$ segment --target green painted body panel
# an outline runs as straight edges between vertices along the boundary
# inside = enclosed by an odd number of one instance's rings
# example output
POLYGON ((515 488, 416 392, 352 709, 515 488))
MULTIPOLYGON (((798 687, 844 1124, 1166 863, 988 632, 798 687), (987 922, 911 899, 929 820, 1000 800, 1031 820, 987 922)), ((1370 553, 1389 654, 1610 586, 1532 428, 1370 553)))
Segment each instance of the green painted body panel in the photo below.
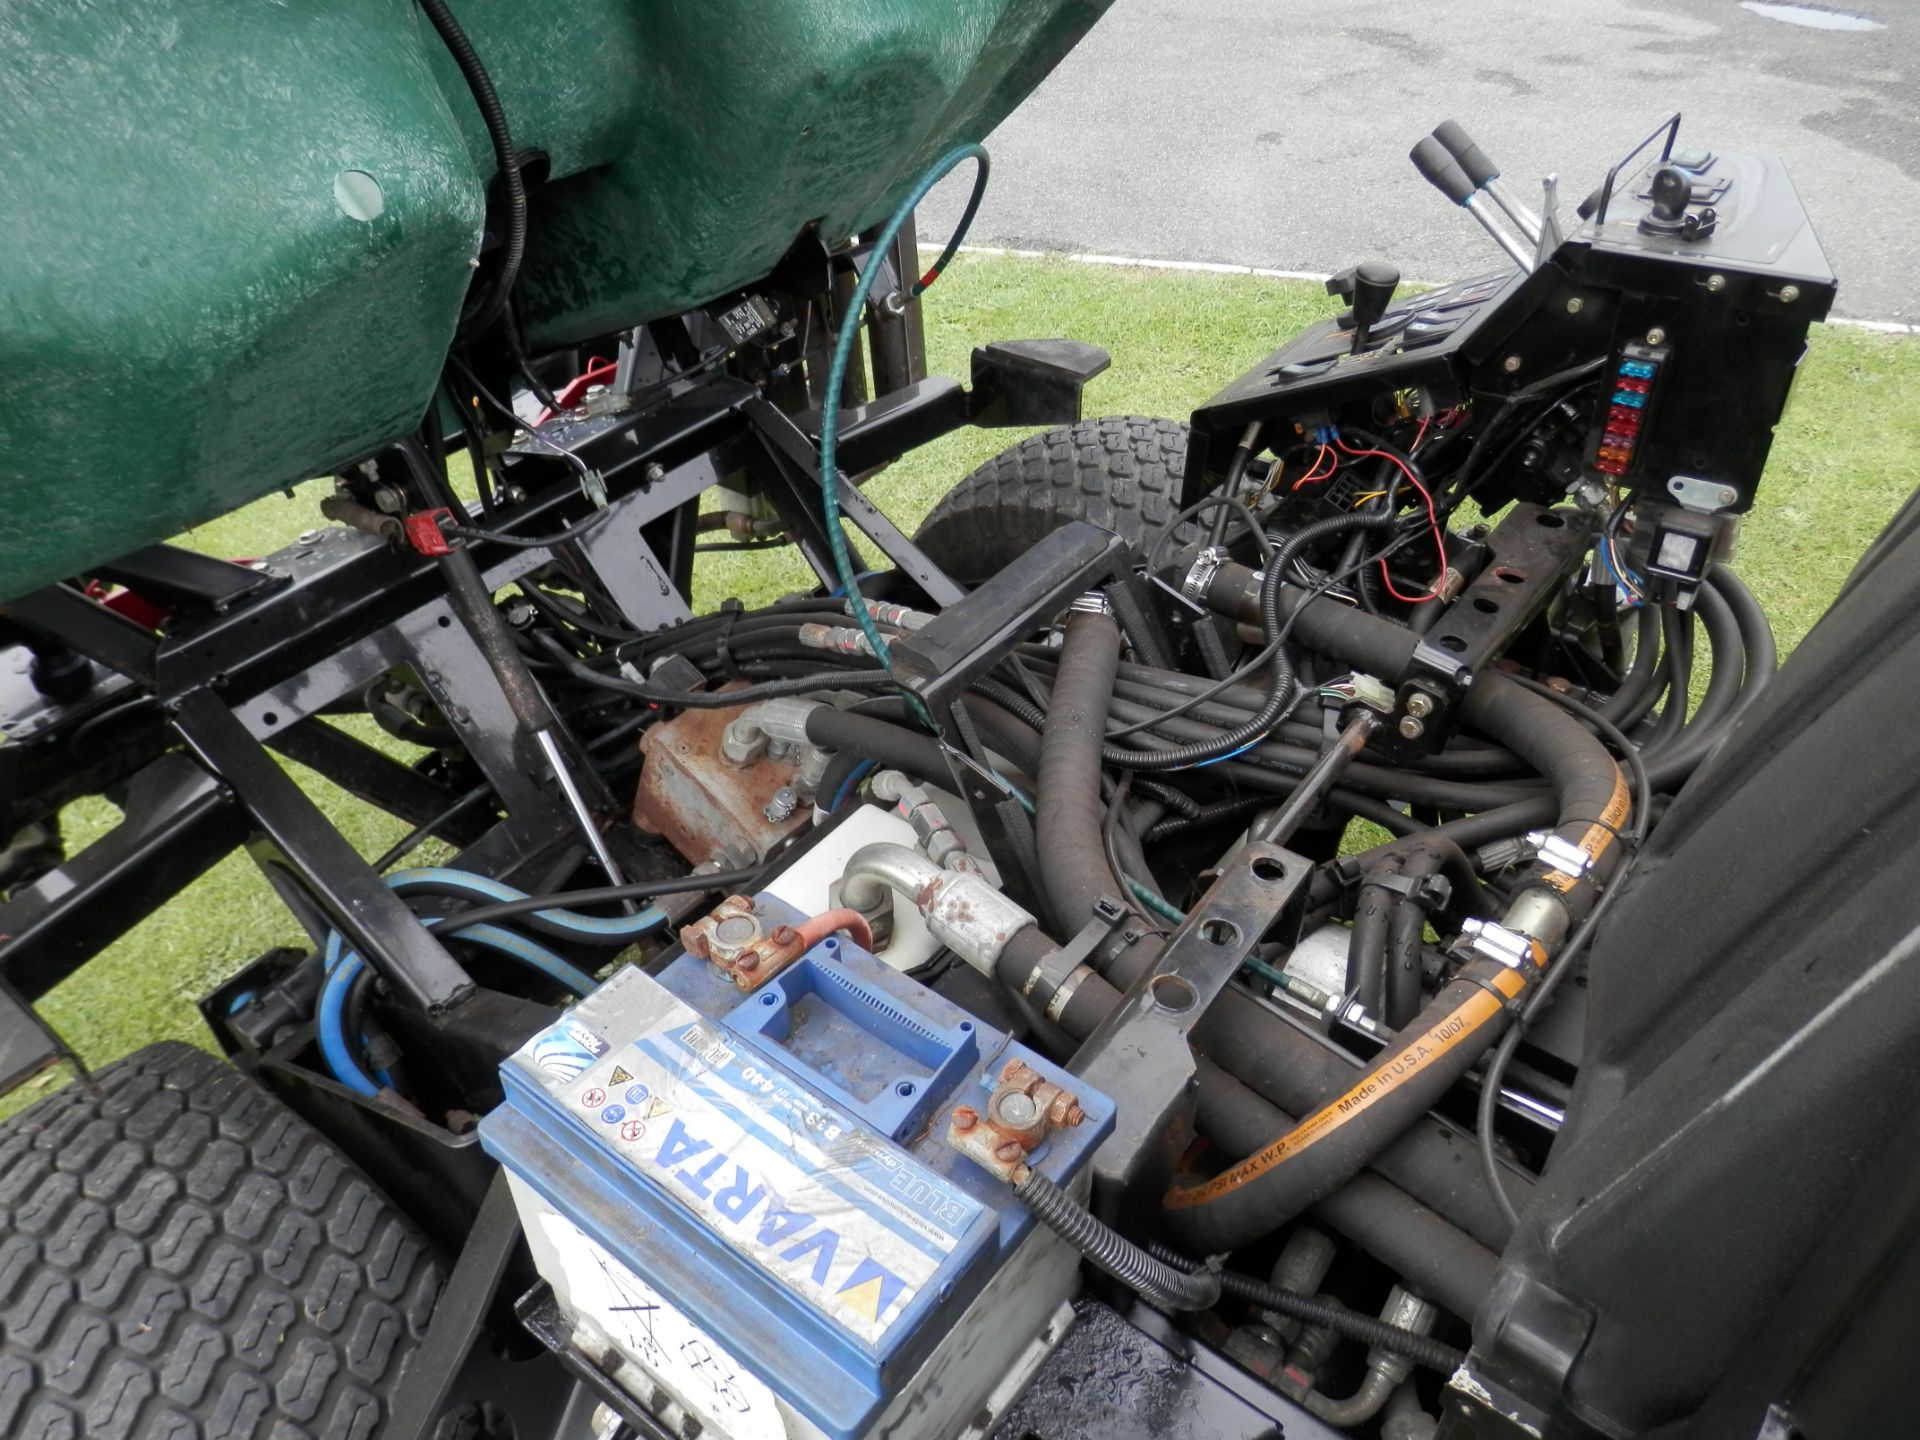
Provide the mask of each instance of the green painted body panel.
MULTIPOLYGON (((460 74, 412 0, 8 0, 0 9, 0 330, 0 600, 72 574, 304 478, 336 468, 413 429, 428 406, 480 249, 493 154, 460 74)), ((565 6, 514 0, 454 0, 454 9, 492 74, 520 146, 549 156, 550 179, 532 192, 528 251, 516 302, 536 345, 563 344, 690 308, 762 278, 809 223, 835 242, 877 222, 938 152, 989 131, 1075 43, 1111 0, 576 0, 565 6)))

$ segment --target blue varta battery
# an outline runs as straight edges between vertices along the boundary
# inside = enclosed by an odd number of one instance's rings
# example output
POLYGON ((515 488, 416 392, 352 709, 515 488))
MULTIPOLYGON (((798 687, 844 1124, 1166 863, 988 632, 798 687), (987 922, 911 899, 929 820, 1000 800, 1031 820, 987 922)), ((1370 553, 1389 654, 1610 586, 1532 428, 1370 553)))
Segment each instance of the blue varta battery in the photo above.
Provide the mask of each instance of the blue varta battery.
MULTIPOLYGON (((1073 1094, 1079 1120, 1048 1131, 1026 1158, 1035 1170, 1084 1198, 1086 1163, 1113 1126, 1113 1105, 1071 1075, 843 938, 828 939, 748 992, 705 961, 683 955, 657 976, 624 968, 501 1067, 506 1100, 480 1124, 481 1142, 506 1168, 534 1256, 583 1358, 674 1430, 727 1440, 807 1436, 951 1437, 1007 1402, 1064 1329, 1080 1257, 1015 1200, 1008 1183, 949 1144, 949 1120, 957 1106, 983 1113, 1012 1061, 1073 1094)), ((755 901, 766 924, 804 919, 769 895, 755 901)))

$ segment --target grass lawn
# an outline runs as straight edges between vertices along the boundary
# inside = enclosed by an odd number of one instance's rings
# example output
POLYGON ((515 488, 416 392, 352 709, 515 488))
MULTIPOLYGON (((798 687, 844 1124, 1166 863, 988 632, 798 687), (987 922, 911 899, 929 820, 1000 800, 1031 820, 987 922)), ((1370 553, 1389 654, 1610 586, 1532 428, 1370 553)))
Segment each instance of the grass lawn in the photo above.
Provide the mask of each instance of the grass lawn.
MULTIPOLYGON (((929 297, 927 330, 930 369, 964 377, 971 345, 989 339, 1063 335, 1105 346, 1115 363, 1088 387, 1085 412, 1182 416, 1298 329, 1329 313, 1331 303, 1317 286, 1248 277, 1122 269, 1051 261, 963 255, 929 297)), ((1762 503, 1747 523, 1735 563, 1773 617, 1783 648, 1790 648, 1813 624, 1869 541, 1920 480, 1920 343, 1855 331, 1818 330, 1775 445, 1762 503)), ((89 1063, 100 1063, 164 1037, 210 1044, 192 999, 268 946, 303 943, 301 933, 243 854, 229 859, 43 999, 41 1010, 89 1063)), ((967 430, 927 447, 873 482, 868 492, 909 532, 945 490, 976 464, 1021 438, 1021 432, 967 430)), ((184 537, 193 546, 227 556, 263 554, 320 522, 314 507, 325 486, 318 481, 248 507, 184 537)), ((702 556, 695 608, 708 608, 731 594, 755 604, 812 581, 792 552, 770 551, 743 557, 702 556)), ((291 766, 362 854, 375 855, 407 827, 352 800, 318 777, 291 766)), ((70 807, 65 822, 70 851, 111 826, 117 813, 97 799, 70 807)), ((358 732, 403 750, 367 722, 358 732)))

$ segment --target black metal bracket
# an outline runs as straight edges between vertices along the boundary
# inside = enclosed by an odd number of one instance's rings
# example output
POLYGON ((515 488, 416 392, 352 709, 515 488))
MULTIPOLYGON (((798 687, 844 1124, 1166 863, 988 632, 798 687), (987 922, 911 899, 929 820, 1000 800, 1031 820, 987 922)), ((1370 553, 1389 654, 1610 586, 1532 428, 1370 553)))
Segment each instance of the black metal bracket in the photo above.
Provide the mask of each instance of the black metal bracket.
POLYGON ((1408 674, 1397 687, 1395 715, 1419 721, 1417 727, 1391 723, 1381 728, 1373 743, 1380 751, 1429 754, 1442 746, 1452 729, 1452 710, 1476 674, 1505 652, 1522 631, 1542 614, 1566 578, 1584 565, 1595 533, 1594 523, 1582 512, 1521 502, 1513 505, 1485 541, 1491 557, 1469 585, 1420 639, 1408 674))
POLYGON ((409 1383, 398 1392, 385 1433, 395 1440, 430 1440, 513 1258, 523 1242, 521 1227, 504 1172, 495 1176, 452 1271, 437 1300, 423 1342, 409 1362, 409 1383))
POLYGON ((1076 423, 1081 417, 1084 385, 1111 366, 1111 355, 1101 347, 1065 339, 998 341, 973 349, 971 360, 971 422, 982 427, 1046 426, 1076 423))
POLYGON ((936 714, 944 712, 972 683, 1036 631, 1054 621, 1074 598, 1128 569, 1132 561, 1126 542, 1116 535, 1080 520, 1052 532, 1006 567, 919 630, 891 645, 896 676, 936 714))
MULTIPOLYGON (((837 500, 842 514, 871 540, 936 606, 947 607, 961 598, 962 590, 842 474, 837 479, 837 500)), ((819 507, 806 504, 809 491, 817 495, 820 459, 817 447, 792 417, 757 394, 740 406, 742 415, 757 427, 803 514, 819 507)), ((811 526, 817 534, 818 559, 804 538, 801 545, 822 580, 833 586, 840 582, 830 562, 822 520, 814 519, 811 526)))
POLYGON ((1175 932, 1157 960, 1074 1055, 1069 1068, 1116 1103, 1117 1127, 1093 1159, 1094 1206, 1108 1214, 1120 1210, 1138 1183, 1163 1179, 1191 1136, 1196 1062, 1188 1035, 1233 978, 1270 927, 1305 888, 1314 867, 1307 859, 1275 846, 1249 841, 1227 859, 1211 887, 1175 932))
POLYGON ((245 822, 230 792, 187 756, 173 752, 155 759, 130 780, 122 822, 43 879, 16 891, 0 911, 0 974, 30 1000, 37 999, 240 844, 245 834, 245 822))
POLYGON ((270 569, 260 569, 196 553, 169 543, 145 547, 97 569, 94 574, 127 587, 142 598, 169 609, 203 613, 220 613, 255 596, 285 584, 287 577, 270 569))
POLYGON ((430 1014, 442 1014, 474 992, 468 976, 216 695, 202 689, 175 702, 171 721, 200 761, 232 789, 265 842, 256 855, 272 881, 293 906, 317 930, 315 911, 416 1007, 430 1014))

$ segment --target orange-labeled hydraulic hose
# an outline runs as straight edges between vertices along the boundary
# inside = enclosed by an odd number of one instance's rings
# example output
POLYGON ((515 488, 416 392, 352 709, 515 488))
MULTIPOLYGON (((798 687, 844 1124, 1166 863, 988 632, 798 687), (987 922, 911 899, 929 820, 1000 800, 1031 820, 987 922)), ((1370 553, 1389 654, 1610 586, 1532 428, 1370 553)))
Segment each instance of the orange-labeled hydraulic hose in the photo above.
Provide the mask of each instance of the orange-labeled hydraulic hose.
MULTIPOLYGON (((1488 1025, 1502 1009, 1503 1001, 1518 997, 1526 983, 1519 971, 1491 966, 1495 972, 1485 977, 1486 989, 1478 986, 1436 1019, 1421 1025, 1397 1050, 1377 1061, 1358 1083, 1271 1144, 1203 1185, 1171 1188, 1164 1200, 1166 1208, 1178 1210, 1200 1205, 1239 1188, 1352 1123, 1425 1072, 1488 1025)), ((1535 943, 1535 963, 1544 963, 1544 951, 1535 943)))

